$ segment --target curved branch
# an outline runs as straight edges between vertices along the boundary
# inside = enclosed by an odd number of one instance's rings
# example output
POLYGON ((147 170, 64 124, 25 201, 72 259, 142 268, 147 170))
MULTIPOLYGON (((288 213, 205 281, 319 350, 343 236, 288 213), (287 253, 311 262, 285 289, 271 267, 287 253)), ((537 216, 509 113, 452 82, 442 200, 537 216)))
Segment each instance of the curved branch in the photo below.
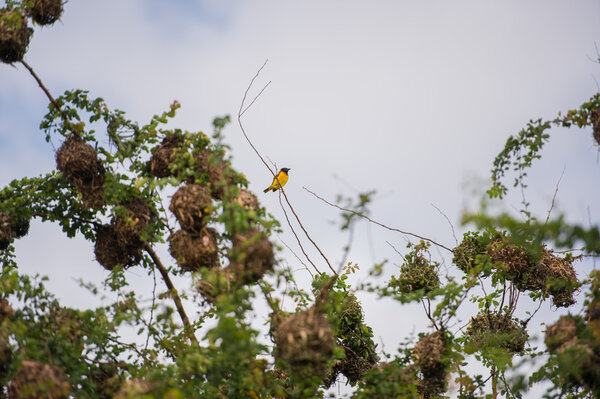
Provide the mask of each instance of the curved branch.
POLYGON ((148 243, 146 243, 144 248, 150 256, 157 267, 166 285, 169 290, 175 304, 178 312, 184 325, 184 329, 192 342, 198 345, 198 341, 193 331, 191 324, 183 306, 182 302, 170 278, 167 270, 156 253, 148 243))
POLYGON ((401 232, 400 233, 418 238, 422 240, 427 241, 448 251, 453 252, 450 248, 431 239, 412 233, 393 228, 376 221, 365 215, 357 212, 353 210, 345 208, 333 203, 331 203, 305 187, 302 188, 322 201, 331 206, 339 209, 343 211, 348 212, 360 217, 364 218, 372 223, 382 227, 391 231, 401 232))
MULTIPOLYGON (((276 175, 274 170, 271 169, 263 157, 249 138, 243 126, 241 119, 242 115, 249 109, 269 85, 271 82, 267 83, 255 98, 251 102, 247 107, 244 107, 248 93, 255 81, 269 60, 267 59, 254 76, 246 90, 239 108, 237 120, 241 130, 244 136, 257 155, 279 184, 281 193, 283 194, 287 203, 295 217, 298 223, 308 239, 318 251, 325 260, 332 272, 337 275, 337 273, 331 265, 329 261, 322 251, 312 239, 302 224, 299 218, 291 204, 276 175)), ((290 223, 290 228, 292 228, 290 223)))
POLYGON ((285 216, 287 222, 292 232, 295 237, 298 244, 302 252, 310 264, 313 266, 317 273, 321 274, 320 270, 317 267, 312 261, 304 249, 299 238, 296 233, 292 226, 286 211, 281 201, 281 194, 279 197, 279 201, 285 216))
MULTIPOLYGON (((44 92, 52 104, 60 114, 66 126, 70 125, 69 124, 68 118, 59 105, 45 86, 41 80, 37 75, 31 66, 27 64, 23 59, 21 62, 30 73, 44 92)), ((78 135, 75 131, 74 134, 78 135)))

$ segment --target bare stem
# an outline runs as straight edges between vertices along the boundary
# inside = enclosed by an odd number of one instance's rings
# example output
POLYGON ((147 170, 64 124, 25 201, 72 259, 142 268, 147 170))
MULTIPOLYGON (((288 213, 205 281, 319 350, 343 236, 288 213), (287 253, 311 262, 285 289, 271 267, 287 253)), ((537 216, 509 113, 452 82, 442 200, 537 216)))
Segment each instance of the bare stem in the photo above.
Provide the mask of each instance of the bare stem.
POLYGON ((313 266, 317 273, 321 273, 317 267, 312 261, 304 249, 299 238, 296 233, 292 226, 289 218, 281 200, 281 196, 279 196, 279 200, 287 222, 292 232, 295 237, 298 244, 302 252, 310 264, 313 266))
MULTIPOLYGON (((308 239, 315 247, 324 259, 333 273, 337 274, 331 265, 329 261, 322 251, 312 239, 303 225, 291 204, 280 183, 274 170, 272 170, 261 154, 249 138, 241 120, 242 115, 249 109, 264 91, 269 86, 270 82, 266 85, 252 101, 249 105, 245 107, 245 104, 248 93, 255 81, 269 60, 266 60, 264 64, 259 69, 252 79, 244 94, 238 113, 238 118, 237 116, 238 123, 243 134, 249 144, 263 163, 275 178, 279 184, 281 193, 283 194, 287 203, 295 217, 298 223, 308 239)), ((288 223, 293 230, 292 225, 288 223)))
POLYGON ((365 215, 350 209, 345 208, 333 203, 331 203, 305 187, 302 188, 322 201, 331 206, 339 209, 343 211, 348 212, 363 218, 373 223, 391 231, 401 232, 400 233, 418 238, 422 240, 430 242, 435 245, 447 250, 447 251, 452 252, 452 249, 431 239, 412 233, 393 228, 376 221, 365 215))
POLYGON ((193 332, 191 324, 183 306, 182 302, 171 280, 167 270, 158 256, 152 248, 147 242, 145 248, 146 252, 148 253, 159 270, 164 281, 176 306, 178 312, 184 325, 184 328, 191 341, 196 344, 199 344, 197 339, 193 332))
MULTIPOLYGON (((69 126, 69 122, 67 117, 62 110, 57 102, 53 97, 49 91, 35 72, 32 67, 22 60, 21 62, 30 73, 44 92, 52 104, 59 113, 64 121, 65 125, 69 126)), ((75 131, 74 134, 78 134, 75 131)))

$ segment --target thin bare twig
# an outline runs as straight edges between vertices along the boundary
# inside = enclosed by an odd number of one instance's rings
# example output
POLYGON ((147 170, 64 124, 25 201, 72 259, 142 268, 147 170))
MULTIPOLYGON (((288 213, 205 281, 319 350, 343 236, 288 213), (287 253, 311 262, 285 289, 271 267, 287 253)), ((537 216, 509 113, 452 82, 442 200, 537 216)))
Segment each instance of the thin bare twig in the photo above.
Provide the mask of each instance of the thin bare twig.
POLYGON ((401 256, 404 261, 405 263, 406 261, 406 259, 403 254, 398 251, 395 246, 388 241, 386 241, 387 244, 400 256, 401 256))
MULTIPOLYGON (((153 321, 154 313, 156 298, 156 286, 157 288, 155 269, 152 269, 153 281, 152 299, 150 315, 149 325, 152 325, 153 321)), ((144 349, 147 349, 149 344, 150 336, 150 330, 148 334, 146 340, 144 349)))
POLYGON ((240 116, 242 116, 255 102, 262 94, 267 88, 271 83, 271 81, 269 81, 261 90, 250 103, 249 105, 245 107, 243 111, 241 111, 240 116))
POLYGON ((564 175, 566 168, 566 166, 564 166, 560 177, 556 185, 555 191, 552 198, 550 210, 549 208, 546 219, 544 224, 546 224, 549 220, 550 216, 555 204, 555 199, 557 195, 559 188, 560 183, 564 175))
MULTIPOLYGON (((284 245, 301 263, 309 273, 312 276, 310 277, 314 277, 314 276, 308 267, 303 261, 287 243, 279 236, 278 237, 278 238, 284 245)), ((312 265, 315 267, 316 270, 316 266, 312 265)))
POLYGON ((175 304, 188 336, 193 343, 199 344, 197 339, 193 331, 191 324, 183 306, 182 302, 171 280, 167 270, 158 256, 153 249, 147 242, 144 248, 150 256, 157 267, 166 285, 175 304))
POLYGON ((287 222, 302 252, 311 265, 313 266, 318 274, 322 274, 321 273, 317 267, 312 261, 304 249, 299 238, 296 233, 292 226, 286 211, 281 200, 281 194, 279 197, 279 201, 285 216, 287 222))
POLYGON ((299 218, 291 204, 282 186, 280 191, 283 195, 287 203, 304 233, 307 238, 313 245, 317 250, 326 262, 328 266, 333 273, 337 275, 338 274, 331 264, 328 259, 320 248, 310 236, 302 223, 299 218))
POLYGON ((445 249, 450 252, 453 250, 431 239, 412 233, 393 228, 376 221, 367 216, 357 212, 350 209, 345 208, 333 203, 331 203, 305 187, 302 188, 322 201, 329 205, 344 211, 352 213, 369 221, 372 223, 380 226, 391 231, 395 231, 403 234, 412 236, 431 243, 445 249))
MULTIPOLYGON (((54 106, 61 116, 67 127, 69 124, 68 118, 54 98, 30 65, 29 65, 23 60, 19 62, 21 62, 30 73, 44 92, 52 104, 54 106)), ((73 133, 77 135, 74 131, 73 133)))
POLYGON ((456 245, 460 244, 459 243, 459 242, 456 235, 454 227, 452 223, 446 214, 440 210, 437 206, 432 203, 429 204, 436 209, 446 220, 450 226, 452 231, 453 236, 455 240, 456 245))
MULTIPOLYGON (((318 251, 325 260, 331 270, 336 274, 329 261, 322 251, 312 239, 303 225, 290 202, 274 170, 272 170, 258 150, 249 138, 242 123, 241 118, 244 112, 246 112, 251 105, 255 102, 264 91, 268 85, 266 85, 247 107, 244 107, 248 93, 255 81, 269 60, 266 60, 264 64, 259 69, 252 79, 244 94, 238 113, 238 123, 243 134, 247 141, 260 159, 277 181, 280 187, 280 193, 282 193, 287 203, 295 217, 298 223, 308 239, 318 251)), ((292 226, 288 223, 293 230, 292 226)))

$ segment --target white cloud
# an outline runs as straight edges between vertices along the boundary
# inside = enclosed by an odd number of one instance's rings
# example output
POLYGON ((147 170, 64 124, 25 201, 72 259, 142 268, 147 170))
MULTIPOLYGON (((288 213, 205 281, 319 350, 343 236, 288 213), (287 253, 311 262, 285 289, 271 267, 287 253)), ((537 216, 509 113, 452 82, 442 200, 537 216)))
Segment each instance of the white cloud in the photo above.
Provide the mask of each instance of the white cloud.
MULTIPOLYGON (((509 2, 328 2, 196 2, 191 8, 138 1, 68 2, 62 22, 53 27, 36 30, 27 58, 56 96, 67 88, 86 88, 142 122, 177 98, 183 105, 175 124, 191 130, 208 130, 214 115, 235 114, 249 80, 266 58, 270 60, 254 89, 254 94, 270 80, 272 84, 245 117, 245 125, 258 149, 279 165, 292 168, 287 191, 309 231, 333 261, 339 259, 346 238, 326 221, 337 218, 336 212, 300 189, 304 185, 331 199, 346 186, 333 178, 335 173, 361 191, 376 189, 382 194, 372 207, 374 219, 453 245, 449 224, 429 204, 440 206, 456 226, 465 195, 461 185, 467 175, 487 176, 493 159, 508 135, 516 133, 531 118, 553 118, 557 111, 575 107, 597 90, 598 65, 587 58, 598 58, 593 45, 600 40, 597 18, 600 8, 596 1, 584 1, 574 4, 557 1, 509 2)), ((45 108, 41 93, 23 68, 0 67, 1 135, 0 166, 2 182, 51 167, 53 160, 50 147, 44 148, 42 135, 34 130, 45 108), (22 113, 3 112, 17 100, 22 113)), ((545 209, 564 165, 568 165, 559 191, 559 208, 570 212, 578 221, 587 220, 587 205, 596 216, 591 199, 599 196, 598 188, 591 184, 599 169, 589 132, 555 130, 543 160, 531 171, 531 201, 545 209)), ((233 123, 225 132, 234 149, 235 166, 249 177, 252 189, 260 193, 271 178, 233 123)), ((387 315, 405 311, 395 305, 371 316, 376 334, 384 336, 390 351, 407 332, 425 327, 423 319, 391 325, 387 315)), ((377 257, 399 260, 384 240, 404 248, 403 237, 371 227, 377 257)), ((350 258, 366 271, 373 262, 366 232, 360 234, 350 258)), ((275 195, 260 195, 261 200, 286 226, 275 195)), ((35 260, 24 262, 24 270, 35 270, 35 260)), ((287 232, 283 239, 295 247, 295 239, 287 232)), ((80 250, 89 251, 89 244, 78 243, 80 250)), ((320 255, 310 248, 311 257, 317 261, 320 255)), ((92 262, 86 268, 100 268, 92 262)), ((518 195, 511 202, 518 205, 518 195)))

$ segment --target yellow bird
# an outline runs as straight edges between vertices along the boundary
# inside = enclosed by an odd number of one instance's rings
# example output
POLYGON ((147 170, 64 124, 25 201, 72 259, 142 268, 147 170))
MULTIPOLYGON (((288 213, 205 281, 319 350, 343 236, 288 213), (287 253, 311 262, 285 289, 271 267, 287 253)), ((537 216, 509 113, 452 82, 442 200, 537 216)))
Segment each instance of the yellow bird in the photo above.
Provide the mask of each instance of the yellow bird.
POLYGON ((272 183, 269 187, 264 190, 264 193, 267 193, 269 191, 275 191, 282 187, 287 183, 288 179, 288 172, 291 168, 282 168, 278 173, 276 177, 277 178, 274 178, 272 183))

